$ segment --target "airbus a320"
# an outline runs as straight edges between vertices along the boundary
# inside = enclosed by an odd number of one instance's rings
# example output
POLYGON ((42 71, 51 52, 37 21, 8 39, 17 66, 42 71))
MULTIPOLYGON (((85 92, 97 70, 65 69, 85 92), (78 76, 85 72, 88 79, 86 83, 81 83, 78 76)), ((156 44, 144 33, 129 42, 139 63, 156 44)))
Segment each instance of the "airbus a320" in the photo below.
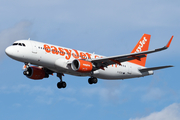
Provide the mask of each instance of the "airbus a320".
POLYGON ((106 57, 104 56, 77 50, 50 44, 30 40, 20 40, 16 41, 10 46, 6 48, 5 52, 9 57, 13 59, 24 63, 23 70, 23 74, 29 78, 35 80, 40 80, 44 78, 47 78, 54 73, 56 73, 60 80, 57 84, 58 89, 66 87, 66 82, 62 80, 62 76, 64 76, 64 74, 68 74, 76 76, 89 76, 88 83, 91 84, 95 84, 99 81, 97 78, 110 80, 123 79, 133 78, 146 76, 153 75, 155 69, 156 70, 170 67, 174 67, 172 65, 155 67, 147 68, 145 66, 147 55, 148 54, 161 51, 166 49, 170 46, 173 36, 171 38, 168 43, 164 47, 152 50, 148 50, 151 35, 147 34, 144 34, 132 51, 132 52, 128 54, 106 57))

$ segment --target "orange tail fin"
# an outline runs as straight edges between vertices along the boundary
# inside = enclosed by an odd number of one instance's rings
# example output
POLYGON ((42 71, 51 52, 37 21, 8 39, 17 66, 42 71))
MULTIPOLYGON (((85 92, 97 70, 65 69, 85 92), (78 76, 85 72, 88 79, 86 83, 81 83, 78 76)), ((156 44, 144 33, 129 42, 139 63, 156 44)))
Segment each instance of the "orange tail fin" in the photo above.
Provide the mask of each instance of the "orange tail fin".
MULTIPOLYGON (((131 53, 135 53, 145 51, 147 51, 149 47, 149 44, 151 35, 147 34, 144 34, 139 41, 132 51, 131 53)), ((142 58, 139 60, 136 59, 134 60, 129 61, 129 62, 143 66, 145 66, 147 56, 143 58, 142 58)))

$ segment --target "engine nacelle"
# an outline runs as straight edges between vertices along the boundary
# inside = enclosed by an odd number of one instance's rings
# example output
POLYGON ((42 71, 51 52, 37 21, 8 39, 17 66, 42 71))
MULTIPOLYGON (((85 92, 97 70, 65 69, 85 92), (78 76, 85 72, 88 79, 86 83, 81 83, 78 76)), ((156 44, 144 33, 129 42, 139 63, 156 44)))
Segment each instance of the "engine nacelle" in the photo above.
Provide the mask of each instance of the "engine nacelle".
POLYGON ((29 67, 28 67, 26 71, 23 72, 23 74, 27 76, 27 77, 31 79, 38 80, 45 78, 49 77, 48 76, 48 74, 46 74, 44 70, 42 69, 44 68, 40 68, 35 66, 31 66, 29 67))
POLYGON ((71 63, 71 67, 74 71, 83 72, 91 72, 93 68, 93 66, 91 62, 83 60, 76 59, 72 61, 74 62, 71 63))

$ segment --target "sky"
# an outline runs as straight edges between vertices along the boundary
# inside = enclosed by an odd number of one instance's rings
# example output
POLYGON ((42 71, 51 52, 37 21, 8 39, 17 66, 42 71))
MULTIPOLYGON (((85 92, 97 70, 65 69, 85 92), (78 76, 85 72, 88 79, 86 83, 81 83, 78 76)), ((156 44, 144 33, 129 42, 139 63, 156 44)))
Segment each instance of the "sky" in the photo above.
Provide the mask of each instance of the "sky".
POLYGON ((180 116, 180 83, 179 79, 180 55, 179 49, 180 39, 180 1, 176 0, 151 0, 147 1, 139 0, 85 0, 33 0, 29 1, 23 0, 0 0, 0 55, 0 66, 1 70, 0 75, 0 120, 18 120, 16 119, 37 120, 62 119, 69 120, 75 119, 80 120, 98 120, 100 119, 107 120, 111 119, 116 120, 179 120, 180 116), (146 67, 154 67, 164 65, 172 65, 175 67, 156 71, 154 75, 140 78, 136 78, 124 80, 114 80, 110 81, 99 79, 97 85, 88 85, 88 77, 78 77, 64 74, 63 80, 67 83, 66 89, 59 89, 55 86, 59 80, 55 75, 39 81, 31 80, 24 76, 22 68, 23 64, 12 59, 5 55, 4 51, 7 46, 11 45, 14 41, 22 39, 29 39, 57 45, 98 54, 106 56, 112 56, 130 53, 136 44, 144 33, 151 34, 151 40, 149 49, 153 49, 162 47, 167 44, 172 35, 175 35, 170 48, 164 51, 148 55, 146 67))

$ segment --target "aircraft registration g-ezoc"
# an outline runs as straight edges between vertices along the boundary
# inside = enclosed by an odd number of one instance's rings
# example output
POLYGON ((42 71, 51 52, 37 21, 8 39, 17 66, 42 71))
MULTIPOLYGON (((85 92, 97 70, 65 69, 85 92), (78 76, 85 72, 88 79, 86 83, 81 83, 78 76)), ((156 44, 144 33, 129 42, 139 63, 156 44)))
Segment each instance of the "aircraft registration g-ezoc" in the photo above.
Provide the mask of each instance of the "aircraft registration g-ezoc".
POLYGON ((151 35, 147 34, 144 34, 132 51, 131 53, 127 54, 108 57, 103 56, 92 53, 85 52, 77 50, 49 44, 30 40, 19 40, 15 42, 10 46, 6 48, 5 53, 11 58, 24 63, 23 69, 24 69, 23 74, 29 78, 34 80, 38 80, 49 77, 49 75, 53 75, 53 73, 57 73, 57 77, 60 77, 60 82, 56 83, 58 88, 65 88, 67 83, 62 80, 62 76, 64 76, 64 74, 68 74, 78 76, 91 76, 88 80, 89 84, 95 84, 98 82, 97 78, 111 80, 120 79, 124 79, 140 77, 154 74, 153 70, 164 69, 162 68, 174 67, 170 65, 168 66, 163 66, 147 68, 145 66, 147 54, 161 51, 166 49, 170 46, 173 36, 172 36, 167 45, 161 48, 156 49, 152 50, 148 50, 151 35))

